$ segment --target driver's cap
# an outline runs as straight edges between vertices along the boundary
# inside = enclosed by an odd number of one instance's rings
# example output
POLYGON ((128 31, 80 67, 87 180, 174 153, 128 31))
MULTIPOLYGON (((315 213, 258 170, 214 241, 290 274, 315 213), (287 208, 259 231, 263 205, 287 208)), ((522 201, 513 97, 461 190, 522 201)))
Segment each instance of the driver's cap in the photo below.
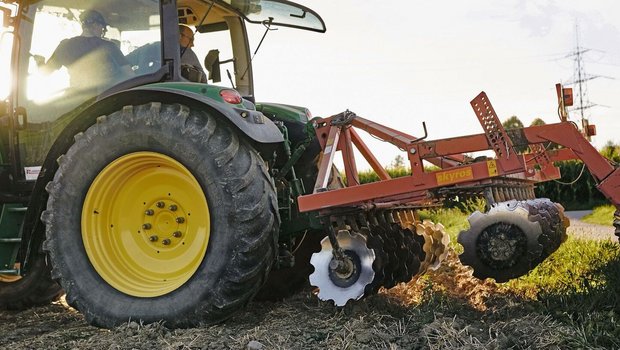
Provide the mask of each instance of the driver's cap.
POLYGON ((108 24, 103 16, 100 12, 93 10, 85 10, 80 16, 80 21, 84 24, 91 24, 96 23, 100 24, 104 26, 107 26, 108 24))

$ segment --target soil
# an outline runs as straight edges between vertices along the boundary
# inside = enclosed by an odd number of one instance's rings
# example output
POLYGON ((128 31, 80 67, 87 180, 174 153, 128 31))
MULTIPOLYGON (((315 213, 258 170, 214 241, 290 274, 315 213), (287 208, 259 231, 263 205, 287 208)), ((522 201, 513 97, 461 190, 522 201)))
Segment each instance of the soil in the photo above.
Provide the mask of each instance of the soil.
MULTIPOLYGON (((338 308, 327 302, 320 302, 309 288, 281 302, 254 302, 223 324, 186 329, 169 329, 160 323, 146 325, 131 322, 110 330, 97 328, 87 324, 81 314, 66 305, 65 300, 46 306, 20 311, 0 311, 0 348, 9 349, 249 349, 478 349, 515 349, 540 348, 555 349, 585 347, 587 343, 581 341, 578 330, 546 313, 537 311, 541 306, 536 302, 514 294, 505 287, 489 280, 481 281, 471 277, 471 271, 460 264, 455 253, 451 252, 440 268, 417 280, 382 291, 377 295, 338 308)), ((589 229, 584 225, 579 234, 589 229)))

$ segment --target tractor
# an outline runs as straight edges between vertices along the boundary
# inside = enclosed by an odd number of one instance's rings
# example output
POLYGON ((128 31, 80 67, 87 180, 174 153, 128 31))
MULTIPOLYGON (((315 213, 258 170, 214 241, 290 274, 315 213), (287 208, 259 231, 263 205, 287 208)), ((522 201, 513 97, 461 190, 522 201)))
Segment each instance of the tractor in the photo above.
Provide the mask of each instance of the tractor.
MULTIPOLYGON (((308 283, 318 288, 318 298, 340 306, 397 285, 438 266, 447 253, 449 240, 441 224, 421 220, 417 211, 460 198, 484 198, 489 208, 470 217, 470 228, 459 235, 463 263, 473 267, 475 276, 503 282, 526 273, 560 247, 568 225, 561 205, 533 196, 535 183, 560 177, 553 161, 580 158, 599 181, 599 189, 618 207, 620 173, 586 141, 595 132, 592 125, 579 130, 562 113, 560 123, 508 131, 504 130, 484 92, 471 102, 485 133, 431 142, 375 123, 347 111, 325 118, 314 117, 306 107, 256 101, 248 25, 265 26, 265 34, 276 26, 325 33, 325 23, 313 9, 284 0, 0 0, 2 27, 0 64, 3 68, 0 108, 0 308, 21 308, 49 303, 65 293, 67 303, 82 313, 90 324, 110 328, 134 319, 146 323, 164 321, 169 328, 224 321, 254 299, 280 299, 297 291, 308 283), (392 180, 355 129, 360 129, 405 151, 412 174, 392 180), (378 183, 360 184, 353 149, 357 148, 380 177, 378 183), (343 174, 333 165, 337 151, 345 158, 343 174), (466 154, 489 149, 496 156, 472 158, 466 154), (192 54, 205 59, 197 65, 186 60, 192 54), (557 151, 544 147, 551 141, 561 146, 557 151), (515 152, 516 147, 526 147, 528 153, 515 152), (435 164, 431 171, 422 164, 435 164)), ((559 110, 565 112, 570 90, 558 86, 559 110)))

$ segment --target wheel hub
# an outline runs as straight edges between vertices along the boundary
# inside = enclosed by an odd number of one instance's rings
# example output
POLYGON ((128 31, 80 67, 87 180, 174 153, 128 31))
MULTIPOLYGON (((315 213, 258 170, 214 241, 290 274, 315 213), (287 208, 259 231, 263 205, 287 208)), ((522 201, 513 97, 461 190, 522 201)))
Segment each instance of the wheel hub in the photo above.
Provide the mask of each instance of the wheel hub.
POLYGON ((354 284, 359 278, 362 268, 360 259, 354 251, 347 250, 343 252, 343 257, 339 259, 335 257, 332 260, 329 265, 329 277, 334 284, 340 287, 348 287, 354 284))
POLYGON ((154 249, 173 248, 184 243, 184 238, 187 233, 187 224, 188 216, 181 205, 172 199, 160 199, 146 205, 149 209, 145 210, 142 219, 142 230, 145 237, 154 249))
POLYGON ((497 223, 483 230, 478 239, 477 244, 477 249, 482 260, 489 265, 497 269, 513 266, 527 250, 527 240, 524 233, 516 226, 504 223, 497 223))
POLYGON ((489 238, 489 250, 491 257, 495 260, 500 260, 504 261, 507 260, 514 255, 516 248, 516 240, 510 240, 503 232, 498 236, 489 238))
POLYGON ((332 273, 333 273, 339 278, 343 279, 348 278, 354 273, 355 267, 351 259, 347 257, 340 260, 335 258, 331 261, 329 266, 332 273))

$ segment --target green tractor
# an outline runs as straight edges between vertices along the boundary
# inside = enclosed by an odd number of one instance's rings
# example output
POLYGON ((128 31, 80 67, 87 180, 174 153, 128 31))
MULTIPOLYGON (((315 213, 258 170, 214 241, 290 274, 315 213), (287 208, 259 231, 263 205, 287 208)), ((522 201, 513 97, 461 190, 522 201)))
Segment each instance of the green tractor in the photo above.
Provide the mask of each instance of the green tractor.
POLYGON ((319 249, 320 224, 314 214, 299 214, 293 198, 313 190, 320 147, 308 122, 311 115, 307 108, 255 102, 250 47, 246 27, 248 23, 272 29, 276 25, 325 33, 325 23, 313 10, 285 0, 83 0, 2 0, 2 78, 0 110, 0 308, 19 308, 48 303, 66 293, 67 303, 82 312, 91 324, 109 328, 131 319, 152 322, 162 320, 173 327, 222 321, 256 297, 277 299, 302 287, 310 274, 309 255, 319 249), (204 68, 184 58, 190 54, 204 58, 204 68))
MULTIPOLYGON (((566 239, 567 218, 561 205, 534 195, 534 184, 561 177, 555 161, 579 158, 585 162, 603 194, 620 209, 620 168, 602 157, 587 140, 596 130, 586 124, 581 131, 567 119, 565 107, 571 105, 571 91, 556 85, 561 123, 505 131, 484 91, 470 103, 485 133, 445 139, 426 140, 427 134, 419 138, 368 120, 347 111, 325 118, 313 118, 307 108, 255 101, 251 60, 269 31, 280 26, 325 33, 325 23, 312 9, 284 0, 0 0, 2 15, 0 109, 0 308, 21 308, 51 302, 66 292, 66 301, 94 325, 111 328, 132 319, 147 323, 161 321, 171 328, 223 321, 254 299, 280 299, 309 284, 318 288, 317 298, 342 306, 437 268, 448 253, 449 239, 442 224, 420 219, 419 210, 469 198, 484 198, 488 208, 469 217, 469 229, 460 233, 461 262, 472 267, 474 276, 503 282, 524 275, 557 250, 566 239), (356 132, 357 128, 406 152, 412 174, 392 179, 356 132), (371 184, 361 184, 354 156, 355 147, 381 179, 371 184), (265 32, 251 52, 246 24, 256 24, 265 32), (342 153, 345 183, 333 163, 336 152, 342 153), (496 157, 470 157, 466 153, 491 150, 496 157), (549 141, 565 147, 549 151, 549 141), (437 166, 427 170, 423 162, 437 166)), ((620 237, 620 210, 614 224, 620 237)))

